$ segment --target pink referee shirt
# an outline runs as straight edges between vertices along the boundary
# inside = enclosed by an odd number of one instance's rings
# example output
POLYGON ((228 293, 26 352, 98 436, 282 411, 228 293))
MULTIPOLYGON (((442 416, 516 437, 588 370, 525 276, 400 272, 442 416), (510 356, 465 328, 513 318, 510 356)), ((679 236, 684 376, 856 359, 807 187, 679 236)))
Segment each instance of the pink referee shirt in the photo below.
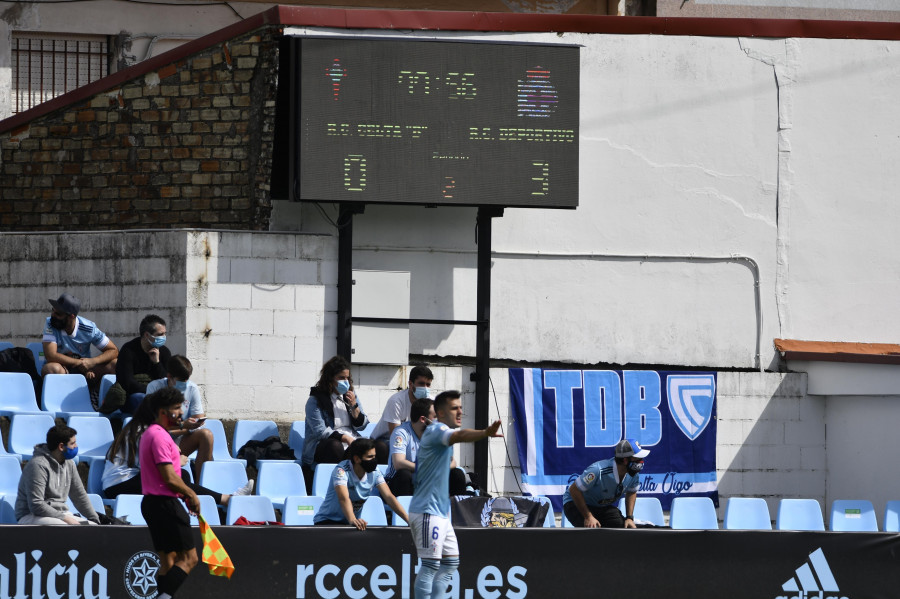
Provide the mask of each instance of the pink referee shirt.
POLYGON ((169 433, 159 425, 154 423, 142 434, 139 447, 139 461, 141 465, 140 471, 143 495, 179 496, 164 483, 157 465, 165 463, 171 463, 175 472, 179 473, 181 467, 180 460, 180 451, 169 433))

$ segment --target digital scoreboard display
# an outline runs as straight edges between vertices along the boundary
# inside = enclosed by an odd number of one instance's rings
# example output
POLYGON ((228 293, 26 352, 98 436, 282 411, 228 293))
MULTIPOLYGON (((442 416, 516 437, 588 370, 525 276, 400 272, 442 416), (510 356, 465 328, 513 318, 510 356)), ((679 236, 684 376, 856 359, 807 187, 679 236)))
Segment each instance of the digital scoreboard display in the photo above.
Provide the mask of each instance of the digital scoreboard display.
POLYGON ((576 208, 578 196, 579 48, 573 46, 380 39, 298 37, 299 104, 296 108, 295 188, 299 200, 399 204, 576 208))

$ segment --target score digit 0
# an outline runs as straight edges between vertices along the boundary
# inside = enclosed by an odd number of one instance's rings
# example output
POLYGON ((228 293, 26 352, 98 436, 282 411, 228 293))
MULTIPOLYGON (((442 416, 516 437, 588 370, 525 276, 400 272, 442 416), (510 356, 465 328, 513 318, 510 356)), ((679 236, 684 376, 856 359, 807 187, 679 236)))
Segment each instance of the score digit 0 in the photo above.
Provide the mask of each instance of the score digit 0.
POLYGON ((367 175, 366 158, 362 155, 348 155, 344 160, 343 170, 344 174, 344 188, 348 191, 356 191, 360 192, 365 191, 367 175))

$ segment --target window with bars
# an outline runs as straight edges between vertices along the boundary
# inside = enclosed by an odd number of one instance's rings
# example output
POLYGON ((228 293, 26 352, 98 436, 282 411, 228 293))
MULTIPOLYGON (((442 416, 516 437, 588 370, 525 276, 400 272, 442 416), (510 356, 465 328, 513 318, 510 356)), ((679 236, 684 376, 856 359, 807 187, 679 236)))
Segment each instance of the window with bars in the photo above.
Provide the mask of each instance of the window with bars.
POLYGON ((29 109, 34 106, 106 76, 109 68, 108 38, 104 36, 53 34, 43 34, 31 32, 14 32, 12 38, 12 113, 18 113, 29 109))

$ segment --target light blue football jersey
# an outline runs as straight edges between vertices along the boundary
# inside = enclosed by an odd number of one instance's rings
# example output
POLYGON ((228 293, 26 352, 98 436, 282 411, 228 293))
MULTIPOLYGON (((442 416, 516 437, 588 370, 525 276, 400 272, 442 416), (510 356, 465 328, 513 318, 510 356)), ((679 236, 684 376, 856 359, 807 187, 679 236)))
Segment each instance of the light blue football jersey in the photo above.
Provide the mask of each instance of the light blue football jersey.
POLYGON ((409 513, 424 513, 449 518, 450 510, 449 485, 449 470, 453 454, 450 437, 454 431, 445 424, 436 421, 427 427, 421 438, 416 463, 416 484, 414 494, 409 507, 409 513))

